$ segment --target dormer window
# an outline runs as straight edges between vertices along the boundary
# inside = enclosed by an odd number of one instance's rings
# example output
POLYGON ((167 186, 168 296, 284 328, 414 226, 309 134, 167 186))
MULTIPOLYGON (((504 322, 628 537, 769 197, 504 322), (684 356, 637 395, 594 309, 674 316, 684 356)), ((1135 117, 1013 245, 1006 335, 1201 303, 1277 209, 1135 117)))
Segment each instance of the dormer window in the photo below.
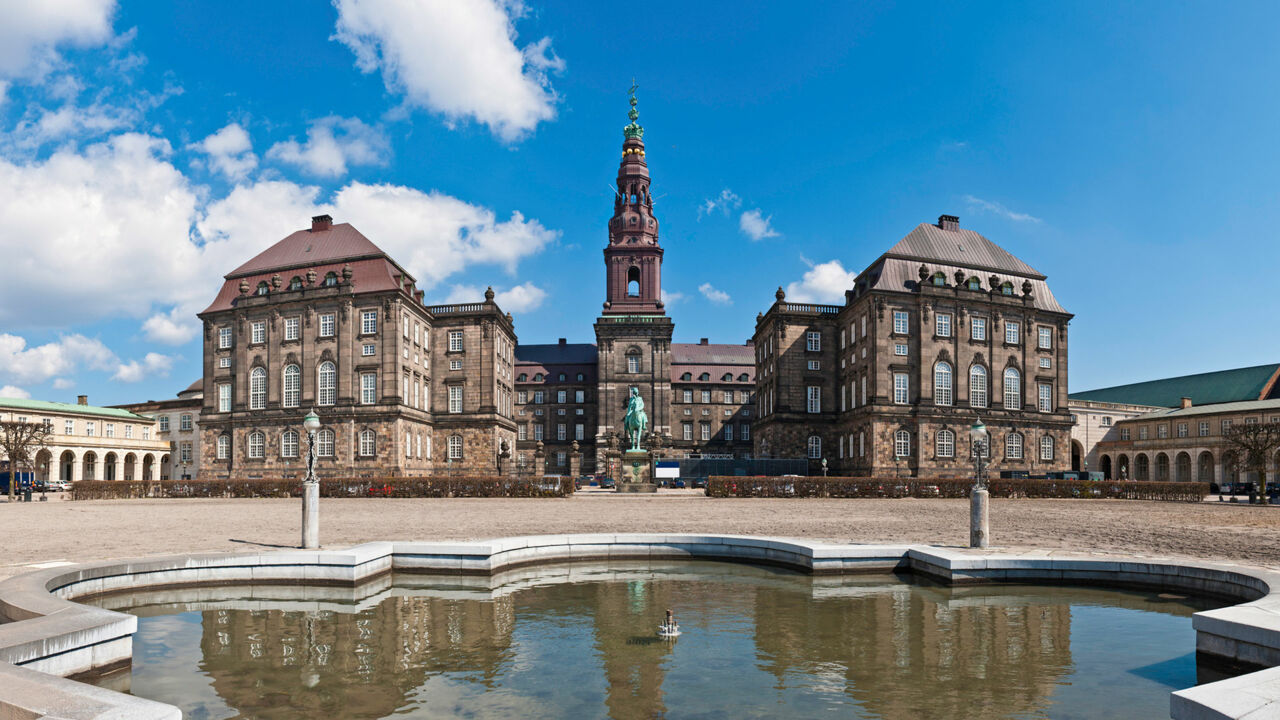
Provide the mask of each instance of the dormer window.
POLYGON ((692 379, 692 374, 688 372, 686 372, 681 376, 681 380, 684 381, 691 381, 692 379))
POLYGON ((519 382, 526 382, 527 380, 527 374, 523 373, 521 373, 517 378, 518 383, 519 382))
POLYGON ((704 372, 699 376, 699 380, 702 381, 709 381, 710 377, 709 373, 704 372))
POLYGON ((303 282, 301 278, 295 275, 290 281, 288 289, 291 290, 301 290, 303 286, 303 282))
POLYGON ((967 282, 968 289, 976 291, 982 291, 981 280, 975 276, 970 278, 967 282))
POLYGON ((256 295, 263 296, 267 295, 269 292, 269 286, 267 282, 263 281, 257 285, 256 291, 256 295))
POLYGON ((534 375, 534 382, 543 382, 544 378, 543 374, 539 373, 534 375))
POLYGON ((747 373, 743 373, 738 376, 738 380, 743 382, 748 381, 749 377, 747 373))
POLYGON ((338 275, 334 272, 330 272, 325 275, 323 282, 323 287, 334 287, 338 285, 338 275))
POLYGON ((1006 282, 1000 285, 1000 291, 1002 295, 1011 296, 1013 295, 1013 286, 1011 282, 1006 282))
POLYGON ((724 382, 728 382, 733 380, 733 377, 731 373, 727 373, 722 376, 721 380, 724 382))
POLYGON ((938 272, 933 275, 932 280, 932 284, 936 286, 945 286, 947 281, 943 272, 938 272))

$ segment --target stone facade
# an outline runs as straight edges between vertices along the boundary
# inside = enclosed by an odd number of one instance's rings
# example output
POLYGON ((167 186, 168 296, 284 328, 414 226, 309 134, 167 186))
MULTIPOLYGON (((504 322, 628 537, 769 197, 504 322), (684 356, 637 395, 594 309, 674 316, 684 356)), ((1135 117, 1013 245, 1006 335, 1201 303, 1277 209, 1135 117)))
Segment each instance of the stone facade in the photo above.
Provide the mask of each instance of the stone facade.
POLYGON ((158 470, 163 478, 199 480, 201 446, 203 439, 200 429, 200 412, 203 406, 203 380, 194 383, 171 400, 153 401, 116 406, 142 416, 156 419, 156 434, 159 439, 169 443, 167 459, 158 470))
POLYGON ((1072 316, 1055 302, 1044 277, 979 234, 959 228, 957 217, 943 215, 937 225, 921 225, 856 278, 842 306, 788 303, 780 287, 774 305, 758 318, 756 332, 758 417, 754 430, 759 455, 783 457, 809 456, 812 473, 824 458, 831 474, 951 478, 972 475, 968 427, 980 417, 991 433, 990 470, 1039 474, 1069 468, 1071 417, 1067 407, 1067 324, 1072 316))
POLYGON ((1163 408, 1135 404, 1071 399, 1068 405, 1073 417, 1072 440, 1072 470, 1091 472, 1104 472, 1101 453, 1097 450, 1100 442, 1119 440, 1118 421, 1140 416, 1163 408))
POLYGON ((315 409, 323 426, 317 435, 317 473, 321 476, 419 476, 448 471, 490 475, 497 473, 514 445, 511 378, 515 337, 512 319, 496 306, 491 289, 477 304, 426 307, 411 275, 349 225, 334 225, 328 216, 318 216, 309 230, 296 232, 231 273, 214 303, 199 316, 204 323, 204 370, 200 468, 211 477, 303 477, 308 449, 300 421, 309 409, 315 409))
MULTIPOLYGON (((69 482, 92 481, 152 481, 168 479, 170 443, 160 438, 155 419, 119 408, 89 406, 86 396, 81 395, 77 404, 6 398, 0 399, 0 420, 48 424, 52 430, 43 448, 36 452, 34 474, 38 481, 61 480, 69 482)), ((0 449, 0 458, 7 461, 0 449)), ((24 467, 23 472, 32 470, 24 467)))

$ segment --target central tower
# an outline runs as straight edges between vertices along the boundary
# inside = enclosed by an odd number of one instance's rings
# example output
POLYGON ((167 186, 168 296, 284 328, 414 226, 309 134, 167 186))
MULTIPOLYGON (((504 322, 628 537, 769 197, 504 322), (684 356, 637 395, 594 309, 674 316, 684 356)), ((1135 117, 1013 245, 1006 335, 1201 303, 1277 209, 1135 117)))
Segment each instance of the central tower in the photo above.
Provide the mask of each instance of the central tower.
POLYGON ((599 421, 596 446, 603 451, 620 431, 630 386, 637 387, 648 411, 653 432, 669 437, 671 432, 670 348, 674 323, 666 316, 661 294, 661 266, 664 252, 659 244, 658 221, 654 216, 650 177, 645 155, 644 130, 639 124, 634 85, 630 92, 629 124, 624 127, 624 143, 618 172, 613 214, 609 222, 609 243, 603 251, 606 269, 606 296, 601 317, 595 322, 599 375, 599 421))

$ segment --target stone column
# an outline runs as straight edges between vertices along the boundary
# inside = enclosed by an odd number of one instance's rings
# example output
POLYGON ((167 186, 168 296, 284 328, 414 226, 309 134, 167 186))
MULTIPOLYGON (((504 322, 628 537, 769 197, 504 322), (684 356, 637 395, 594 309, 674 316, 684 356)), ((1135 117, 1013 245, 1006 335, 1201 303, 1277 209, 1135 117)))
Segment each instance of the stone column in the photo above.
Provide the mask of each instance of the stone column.
POLYGON ((575 440, 571 445, 571 450, 569 460, 569 472, 570 478, 576 478, 580 475, 581 463, 581 456, 579 443, 575 440))
POLYGON ((546 472, 545 453, 545 449, 543 441, 537 441, 534 457, 534 476, 539 478, 545 476, 546 472))

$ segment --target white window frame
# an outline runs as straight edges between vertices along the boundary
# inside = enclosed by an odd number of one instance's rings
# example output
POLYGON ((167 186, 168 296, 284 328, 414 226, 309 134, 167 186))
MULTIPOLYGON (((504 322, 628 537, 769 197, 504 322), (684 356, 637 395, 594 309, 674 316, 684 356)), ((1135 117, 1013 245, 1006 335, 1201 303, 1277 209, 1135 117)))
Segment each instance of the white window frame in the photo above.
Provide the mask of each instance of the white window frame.
POLYGON ((318 336, 322 338, 327 338, 334 337, 335 333, 335 315, 332 313, 324 313, 319 315, 318 322, 318 336))
POLYGON ((448 332, 448 352, 460 352, 464 350, 463 337, 463 331, 457 330, 453 330, 448 332))
POLYGON ((360 431, 358 438, 358 449, 360 457, 373 457, 376 453, 376 433, 370 429, 365 429, 360 431))
POLYGON ((935 333, 937 337, 946 338, 951 338, 952 318, 951 313, 937 313, 935 316, 935 333))
POLYGON ((369 372, 360 373, 361 404, 369 405, 377 403, 377 373, 369 372))
POLYGON ((260 410, 265 409, 267 390, 267 373, 264 367, 255 367, 250 371, 249 392, 249 410, 260 410))
POLYGON ((893 334, 909 335, 909 312, 896 310, 893 313, 893 334))
POLYGON ((896 458, 903 458, 911 456, 911 433, 906 430, 899 430, 894 432, 894 452, 896 458))
POLYGON ((218 345, 219 349, 227 349, 232 347, 232 327, 220 327, 218 332, 219 334, 219 341, 218 345))
POLYGON ((253 321, 251 324, 251 344, 261 344, 266 342, 266 325, 265 321, 253 321))
POLYGON ((301 378, 301 368, 295 364, 289 364, 282 369, 282 407, 295 408, 299 406, 300 400, 301 378))
POLYGON ((1021 384, 1021 373, 1015 368, 1007 368, 1002 375, 1003 381, 1002 387, 1003 391, 1004 409, 1009 410, 1020 410, 1022 405, 1021 384))
POLYGON ((334 457, 335 453, 335 433, 329 429, 321 429, 316 434, 316 448, 318 457, 334 457))
POLYGON ((983 317, 974 317, 970 319, 971 331, 971 339, 977 341, 985 341, 987 336, 986 331, 987 318, 983 317))
POLYGON ((1052 383, 1038 383, 1038 407, 1039 411, 1048 413, 1053 411, 1052 393, 1052 383))
POLYGON ((330 361, 324 361, 317 366, 317 406, 333 406, 336 401, 337 372, 335 364, 330 361))
POLYGON ((1005 344, 1015 345, 1020 343, 1020 323, 1015 321, 1006 321, 1005 326, 1005 344))
POLYGON ((989 401, 989 375, 985 367, 981 365, 974 365, 970 367, 969 386, 969 402, 971 408, 987 408, 989 401), (975 380, 980 377, 980 381, 975 380))
POLYGON ((1043 326, 1038 327, 1038 348, 1044 350, 1052 349, 1052 328, 1043 326))
POLYGON ((1011 432, 1006 438, 1005 444, 1006 448, 1006 459, 1019 460, 1023 458, 1023 436, 1019 433, 1015 432, 1011 432))
POLYGON ((448 389, 448 412, 454 414, 462 412, 463 402, 463 387, 460 385, 450 385, 448 389))
POLYGON ((293 430, 286 430, 281 436, 281 447, 280 452, 282 458, 297 458, 299 454, 299 436, 297 432, 293 430))
POLYGON ((894 404, 905 405, 909 403, 909 375, 906 373, 893 373, 893 400, 894 404))
POLYGON ((806 402, 807 412, 811 414, 821 413, 821 386, 807 386, 806 391, 806 402))
POLYGON ((216 460, 227 460, 230 456, 230 437, 226 435, 219 435, 216 441, 216 460))
POLYGON ((248 434, 247 451, 247 456, 251 459, 260 459, 264 458, 265 452, 265 434, 260 431, 253 431, 248 434))
POLYGON ((935 451, 937 456, 941 458, 953 458, 955 453, 955 433, 948 429, 943 429, 938 431, 935 442, 935 451))
POLYGON ((231 411, 232 399, 232 387, 230 383, 222 383, 218 385, 218 411, 223 413, 231 411))
POLYGON ((900 356, 904 357, 909 355, 909 348, 908 344, 904 343, 895 343, 895 356, 900 356))
POLYGON ((1054 459, 1055 451, 1053 439, 1050 435, 1046 435, 1041 437, 1040 446, 1040 459, 1043 461, 1051 461, 1054 459))
POLYGON ((806 446, 807 448, 807 457, 810 459, 821 459, 822 455, 822 438, 818 435, 808 435, 806 446))
POLYGON ((817 352, 821 351, 821 332, 817 331, 806 331, 806 350, 812 352, 817 352))
POLYGON ((289 341, 299 340, 299 333, 300 321, 298 317, 288 317, 283 319, 284 325, 284 340, 289 341))
POLYGON ((363 310, 361 313, 361 335, 376 335, 378 322, 378 310, 363 310))
POLYGON ((954 374, 949 363, 941 361, 934 365, 934 401, 936 405, 947 406, 953 405, 954 374))

